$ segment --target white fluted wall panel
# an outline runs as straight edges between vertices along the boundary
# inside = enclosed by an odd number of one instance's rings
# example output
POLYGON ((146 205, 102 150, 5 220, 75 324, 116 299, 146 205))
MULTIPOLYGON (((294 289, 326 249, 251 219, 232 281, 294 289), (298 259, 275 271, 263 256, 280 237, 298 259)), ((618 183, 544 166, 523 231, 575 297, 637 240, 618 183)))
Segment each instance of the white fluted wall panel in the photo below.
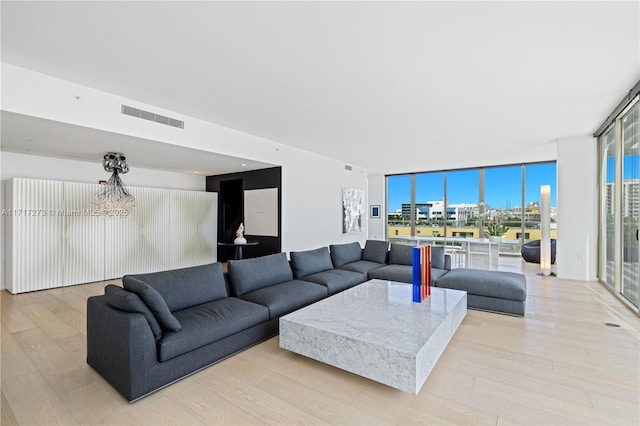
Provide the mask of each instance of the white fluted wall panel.
POLYGON ((171 191, 171 223, 170 268, 174 269, 216 262, 217 256, 217 193, 185 191, 171 191))
POLYGON ((10 265, 6 275, 7 288, 10 292, 15 293, 45 289, 50 287, 52 282, 61 283, 63 268, 63 217, 58 214, 63 205, 63 182, 28 179, 10 179, 7 184, 10 188, 11 198, 7 204, 8 223, 11 230, 11 250, 6 250, 10 265))
POLYGON ((92 184, 64 182, 64 258, 63 285, 72 285, 103 280, 105 276, 105 218, 96 214, 92 204, 92 198, 99 188, 99 184, 92 184))
POLYGON ((130 274, 153 272, 169 268, 170 222, 170 191, 166 189, 146 188, 135 187, 129 188, 136 201, 136 205, 132 215, 125 217, 106 217, 105 249, 106 273, 106 279, 117 278, 130 274))
POLYGON ((8 181, 6 188, 6 229, 5 248, 6 262, 5 275, 8 291, 17 293, 122 277, 127 274, 144 273, 216 262, 217 226, 217 194, 204 192, 133 187, 129 188, 136 199, 136 206, 131 216, 102 216, 97 214, 91 203, 93 196, 98 189, 98 185, 32 179, 14 178, 8 181))

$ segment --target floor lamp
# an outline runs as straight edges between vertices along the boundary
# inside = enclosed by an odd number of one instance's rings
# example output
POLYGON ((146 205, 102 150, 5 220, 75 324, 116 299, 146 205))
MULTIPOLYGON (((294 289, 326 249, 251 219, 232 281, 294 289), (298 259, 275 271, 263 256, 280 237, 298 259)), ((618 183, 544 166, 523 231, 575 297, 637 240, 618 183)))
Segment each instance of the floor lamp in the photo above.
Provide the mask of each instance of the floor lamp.
POLYGON ((540 260, 541 274, 544 276, 551 276, 551 250, 550 227, 550 185, 541 185, 540 190, 540 224, 541 230, 540 253, 540 260))

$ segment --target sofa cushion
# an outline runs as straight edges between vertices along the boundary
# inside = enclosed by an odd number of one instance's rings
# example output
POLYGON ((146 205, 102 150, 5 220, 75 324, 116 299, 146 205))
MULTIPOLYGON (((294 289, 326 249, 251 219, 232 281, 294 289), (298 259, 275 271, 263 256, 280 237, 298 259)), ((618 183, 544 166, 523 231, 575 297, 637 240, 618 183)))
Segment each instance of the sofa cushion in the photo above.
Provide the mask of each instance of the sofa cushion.
POLYGON ((303 276, 302 280, 311 282, 323 285, 327 288, 329 295, 332 295, 362 283, 365 281, 365 275, 359 272, 340 269, 331 269, 325 271, 303 276))
POLYGON ((211 301, 228 297, 228 293, 220 263, 213 263, 204 265, 186 268, 170 270, 153 273, 130 275, 148 284, 160 294, 172 312, 211 301))
POLYGON ((366 260, 374 262, 382 263, 386 263, 389 249, 389 244, 387 241, 373 240, 366 240, 365 247, 362 253, 362 260, 366 260))
POLYGON ((406 245, 402 244, 396 244, 392 243, 390 248, 389 255, 389 264, 405 265, 413 265, 412 259, 413 253, 412 255, 413 246, 406 245))
POLYGON ((358 261, 352 262, 341 266, 340 269, 362 273, 365 277, 365 281, 369 279, 368 272, 381 267, 385 266, 385 264, 381 263, 364 260, 360 260, 358 261))
POLYGON ((400 282, 408 283, 412 283, 413 277, 413 267, 408 265, 393 264, 389 264, 380 268, 376 268, 368 273, 368 279, 377 279, 400 282))
POLYGON ((431 264, 432 268, 445 269, 445 246, 431 246, 431 264))
POLYGON ((160 361, 166 361, 175 357, 219 340, 268 320, 268 309, 260 305, 230 297, 191 307, 174 313, 182 325, 182 330, 178 332, 166 332, 163 337, 158 343, 158 356, 160 361))
POLYGON ((446 269, 439 269, 431 267, 431 286, 437 286, 437 280, 438 280, 444 276, 450 271, 446 269))
POLYGON ((305 306, 327 297, 328 293, 327 288, 321 285, 309 282, 298 280, 291 280, 274 285, 265 287, 242 295, 241 299, 250 301, 265 306, 269 309, 269 319, 277 318, 294 311, 305 306))
POLYGON ((322 247, 314 250, 295 252, 290 252, 291 264, 293 271, 293 277, 298 278, 328 270, 333 269, 333 266, 329 252, 327 247, 322 247))
POLYGON ((362 255, 362 250, 360 245, 357 241, 352 243, 334 245, 330 245, 330 254, 333 265, 336 269, 343 265, 360 260, 362 255))
POLYGON ((163 329, 174 331, 179 331, 181 328, 181 324, 172 314, 165 301, 160 294, 160 293, 148 284, 132 276, 125 276, 123 279, 123 287, 127 290, 137 294, 153 313, 156 318, 163 329))
POLYGON ((250 259, 240 260, 228 260, 228 267, 231 289, 234 296, 240 296, 246 293, 276 284, 292 280, 293 276, 292 271, 285 253, 280 253, 250 259))
POLYGON ((158 340, 162 335, 162 330, 156 318, 145 303, 140 299, 138 295, 113 284, 110 284, 105 287, 105 296, 110 305, 125 312, 136 313, 142 314, 148 322, 156 340, 158 340))

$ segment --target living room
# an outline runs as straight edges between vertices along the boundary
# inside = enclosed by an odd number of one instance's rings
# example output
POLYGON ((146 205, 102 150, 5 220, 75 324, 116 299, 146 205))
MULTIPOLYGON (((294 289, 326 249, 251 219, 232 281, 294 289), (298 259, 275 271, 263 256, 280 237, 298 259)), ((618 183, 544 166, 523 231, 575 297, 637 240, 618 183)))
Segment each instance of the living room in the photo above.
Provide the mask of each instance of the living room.
MULTIPOLYGON (((638 317, 598 282, 599 200, 597 194, 599 156, 594 132, 639 79, 638 6, 636 2, 501 2, 325 3, 271 2, 121 3, 2 2, 2 203, 8 178, 29 178, 94 184, 108 177, 100 163, 103 153, 114 150, 126 153, 132 171, 121 178, 130 186, 205 191, 206 176, 282 167, 281 250, 288 253, 329 245, 387 239, 384 219, 364 219, 361 233, 341 233, 341 192, 345 188, 363 189, 367 206, 377 205, 387 212, 387 175, 550 161, 556 161, 559 222, 557 278, 537 277, 537 268, 518 262, 515 267, 528 276, 528 315, 523 319, 471 311, 418 398, 411 397, 358 377, 281 351, 272 339, 130 406, 87 366, 82 343, 86 297, 101 293, 106 283, 74 286, 12 296, 3 290, 2 423, 35 424, 51 419, 58 423, 387 423, 638 423, 638 378, 638 317), (122 104, 184 121, 181 129, 122 115, 122 104), (516 371, 526 372, 524 383, 515 386, 516 371), (616 330, 602 326, 606 321, 622 326, 616 330), (498 379, 476 372, 484 367, 498 379), (501 362, 514 372, 500 372, 501 362)), ((0 272, 5 289, 5 264, 0 272)))

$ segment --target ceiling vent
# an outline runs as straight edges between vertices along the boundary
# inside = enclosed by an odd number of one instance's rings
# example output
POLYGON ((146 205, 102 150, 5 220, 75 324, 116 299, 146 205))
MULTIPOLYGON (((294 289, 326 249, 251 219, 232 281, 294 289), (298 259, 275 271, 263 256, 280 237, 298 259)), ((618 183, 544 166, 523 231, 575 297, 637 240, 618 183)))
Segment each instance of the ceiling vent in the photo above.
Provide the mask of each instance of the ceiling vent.
POLYGON ((158 123, 163 124, 182 129, 184 129, 184 121, 179 120, 161 115, 155 113, 124 105, 121 105, 121 112, 122 114, 151 121, 158 123))
POLYGON ((351 171, 353 170, 352 166, 348 165, 345 165, 345 170, 351 171))

